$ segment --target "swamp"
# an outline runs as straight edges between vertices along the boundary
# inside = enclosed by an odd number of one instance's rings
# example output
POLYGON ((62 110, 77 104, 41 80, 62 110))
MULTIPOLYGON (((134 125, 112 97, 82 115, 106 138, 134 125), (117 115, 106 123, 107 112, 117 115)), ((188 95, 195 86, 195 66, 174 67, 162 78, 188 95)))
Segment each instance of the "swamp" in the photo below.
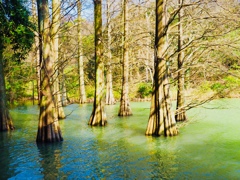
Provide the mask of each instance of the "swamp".
POLYGON ((135 102, 131 103, 134 115, 126 118, 116 116, 119 104, 105 107, 108 117, 111 117, 106 127, 93 127, 86 125, 92 109, 92 104, 86 104, 82 105, 74 104, 68 106, 64 109, 69 116, 64 120, 60 121, 61 129, 64 137, 64 141, 60 143, 48 144, 37 144, 35 140, 37 129, 38 105, 22 105, 15 108, 11 109, 11 114, 15 121, 16 130, 0 134, 0 169, 1 179, 39 179, 239 179, 239 160, 240 156, 239 143, 240 132, 238 127, 240 126, 239 116, 240 110, 239 106, 240 99, 221 99, 215 100, 201 107, 195 108, 188 111, 189 121, 186 126, 184 123, 179 123, 180 132, 178 136, 170 137, 159 137, 144 136, 149 112, 149 102, 135 102))

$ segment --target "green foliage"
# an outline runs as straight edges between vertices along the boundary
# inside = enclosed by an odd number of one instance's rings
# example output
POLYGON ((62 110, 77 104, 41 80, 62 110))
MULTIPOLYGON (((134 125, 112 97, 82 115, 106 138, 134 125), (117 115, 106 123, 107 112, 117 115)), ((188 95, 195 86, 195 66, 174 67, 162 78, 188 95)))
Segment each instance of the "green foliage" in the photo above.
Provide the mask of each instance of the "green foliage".
MULTIPOLYGON (((29 66, 28 67, 28 63, 18 63, 13 61, 9 61, 5 68, 6 74, 6 93, 7 97, 11 104, 25 97, 25 98, 33 96, 32 95, 32 79, 33 81, 35 75, 35 71, 29 66)), ((36 86, 36 81, 35 84, 36 86)))
POLYGON ((201 92, 205 92, 211 90, 211 83, 209 81, 205 81, 203 82, 202 82, 200 86, 200 90, 201 92))
POLYGON ((19 0, 10 0, 8 1, 2 1, 1 5, 0 18, 1 16, 0 22, 1 26, 0 27, 0 34, 1 38, 6 46, 10 44, 14 52, 13 58, 19 60, 25 57, 25 56, 29 51, 32 45, 34 39, 34 35, 33 30, 35 29, 34 25, 30 22, 29 17, 29 13, 25 7, 23 5, 23 1, 19 0))
POLYGON ((219 82, 215 82, 217 83, 214 83, 211 85, 211 89, 215 91, 221 91, 225 89, 226 87, 227 86, 219 82))
POLYGON ((74 66, 70 66, 64 70, 65 76, 65 80, 67 92, 69 98, 71 99, 74 98, 72 99, 77 99, 79 96, 78 83, 78 79, 77 70, 74 66))
POLYGON ((89 86, 91 85, 87 86, 86 87, 86 94, 87 98, 94 98, 95 89, 94 86, 89 86))
POLYGON ((152 92, 152 85, 149 83, 141 83, 138 85, 137 96, 137 97, 144 98, 149 96, 152 92))
POLYGON ((233 87, 231 88, 235 87, 239 87, 240 85, 240 79, 238 77, 232 76, 228 75, 230 76, 228 76, 225 78, 224 78, 226 86, 227 87, 233 87))

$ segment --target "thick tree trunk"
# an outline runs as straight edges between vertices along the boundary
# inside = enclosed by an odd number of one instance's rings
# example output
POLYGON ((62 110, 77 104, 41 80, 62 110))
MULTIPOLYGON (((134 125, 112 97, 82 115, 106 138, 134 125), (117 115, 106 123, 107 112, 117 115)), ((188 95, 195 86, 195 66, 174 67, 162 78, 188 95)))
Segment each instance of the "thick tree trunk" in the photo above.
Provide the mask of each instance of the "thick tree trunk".
POLYGON ((111 1, 107 0, 107 26, 108 42, 108 62, 107 71, 107 75, 106 80, 107 78, 106 87, 106 104, 109 105, 115 104, 115 101, 113 93, 112 76, 112 70, 111 63, 112 59, 111 46, 111 32, 110 15, 110 2, 111 1))
POLYGON ((40 25, 43 24, 43 31, 38 33, 42 34, 42 47, 43 47, 42 51, 41 74, 41 81, 40 108, 39 120, 37 136, 36 141, 39 142, 54 142, 63 141, 57 115, 56 108, 54 103, 51 84, 51 80, 53 76, 53 66, 54 62, 51 55, 51 42, 49 26, 50 24, 48 6, 48 0, 37 0, 38 10, 38 16, 40 25))
POLYGON ((158 136, 162 135, 169 136, 177 135, 178 132, 176 128, 176 124, 175 119, 171 111, 171 103, 169 95, 169 87, 167 67, 166 59, 164 58, 167 48, 165 26, 166 28, 166 0, 156 0, 156 24, 155 47, 155 68, 153 90, 151 103, 150 114, 147 129, 145 134, 147 135, 158 136))
POLYGON ((104 104, 102 100, 104 95, 104 73, 103 52, 102 31, 102 4, 101 0, 94 0, 94 10, 95 30, 95 74, 96 72, 95 79, 95 94, 94 99, 93 110, 88 124, 94 126, 102 126, 106 125, 107 121, 106 120, 106 115, 104 111, 104 104))
POLYGON ((52 23, 51 34, 53 51, 52 52, 52 56, 54 63, 55 70, 54 71, 53 81, 54 89, 54 93, 53 91, 54 97, 55 105, 59 120, 60 119, 64 119, 65 117, 65 115, 61 101, 61 94, 59 84, 59 78, 60 80, 59 73, 59 63, 60 65, 59 56, 59 37, 60 19, 60 12, 61 4, 60 0, 52 0, 52 23))
POLYGON ((118 116, 128 116, 132 115, 132 113, 129 102, 129 83, 128 85, 129 77, 129 56, 128 37, 128 30, 129 32, 128 23, 128 5, 127 7, 128 0, 123 0, 123 20, 124 26, 123 45, 123 65, 122 69, 123 73, 122 80, 122 89, 121 94, 120 107, 119 111, 118 116))
MULTIPOLYGON (((177 88, 178 86, 177 93, 177 101, 176 112, 175 117, 176 121, 184 121, 187 119, 186 115, 186 111, 184 108, 184 96, 185 88, 184 90, 185 80, 185 72, 183 68, 184 56, 184 52, 182 51, 183 41, 183 31, 181 19, 183 15, 183 12, 181 8, 179 12, 178 15, 179 20, 178 29, 178 77, 177 88)), ((181 5, 183 0, 178 0, 179 6, 182 6, 181 5)))
POLYGON ((3 50, 2 39, 0 39, 0 131, 5 131, 12 130, 14 129, 11 117, 10 116, 9 111, 7 107, 6 97, 5 80, 4 74, 3 61, 3 50))
POLYGON ((83 59, 82 46, 82 42, 81 23, 82 21, 81 16, 81 12, 82 8, 81 1, 79 1, 81 0, 77 1, 78 15, 78 24, 77 28, 78 34, 78 64, 79 80, 79 96, 80 94, 79 103, 81 104, 86 103, 86 94, 85 90, 84 75, 83 59))

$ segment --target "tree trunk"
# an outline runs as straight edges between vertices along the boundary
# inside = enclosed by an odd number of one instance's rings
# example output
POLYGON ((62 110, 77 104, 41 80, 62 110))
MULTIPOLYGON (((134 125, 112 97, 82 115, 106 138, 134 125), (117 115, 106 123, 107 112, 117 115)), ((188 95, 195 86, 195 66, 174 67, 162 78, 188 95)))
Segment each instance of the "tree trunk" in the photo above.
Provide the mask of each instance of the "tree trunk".
MULTIPOLYGON (((40 62, 42 62, 42 35, 43 34, 39 33, 43 31, 43 24, 44 23, 40 22, 39 16, 41 16, 41 14, 39 14, 43 12, 39 12, 39 10, 38 8, 38 30, 39 32, 35 34, 35 44, 37 48, 37 54, 38 58, 36 58, 36 64, 37 80, 37 87, 38 101, 38 105, 40 105, 40 101, 41 97, 40 98, 41 91, 41 86, 40 88, 41 81, 41 77, 40 79, 41 73, 41 67, 40 62)), ((37 13, 34 12, 34 7, 33 9, 33 14, 37 14, 37 13)), ((31 2, 34 3, 34 1, 31 2)))
POLYGON ((66 85, 65 80, 65 76, 62 71, 62 75, 61 90, 62 94, 61 99, 62 105, 65 106, 68 104, 67 95, 66 85))
POLYGON ((178 132, 176 128, 176 124, 175 119, 171 111, 171 103, 169 95, 169 87, 167 67, 167 63, 165 58, 165 54, 167 49, 166 36, 166 0, 156 0, 156 23, 155 46, 155 62, 154 66, 155 66, 153 90, 151 102, 150 114, 147 129, 145 134, 147 135, 158 136, 162 135, 169 136, 177 135, 178 132))
POLYGON ((102 27, 102 1, 100 0, 94 0, 94 10, 95 30, 95 94, 94 99, 93 110, 88 124, 94 126, 102 126, 106 125, 107 121, 106 120, 106 115, 104 111, 104 105, 102 100, 104 95, 104 69, 103 56, 102 27))
POLYGON ((78 24, 77 28, 78 34, 78 64, 79 80, 79 96, 80 94, 79 103, 81 104, 86 103, 86 94, 85 90, 84 75, 83 59, 82 46, 82 41, 81 26, 82 18, 81 20, 81 15, 82 5, 80 0, 78 2, 77 0, 78 16, 78 24))
POLYGON ((106 87, 106 104, 109 105, 115 104, 115 101, 113 93, 112 76, 112 68, 111 63, 112 59, 111 46, 111 32, 110 15, 110 2, 111 1, 107 0, 107 26, 108 42, 108 56, 107 54, 108 59, 107 74, 106 80, 107 78, 106 87))
MULTIPOLYGON (((181 19, 183 15, 183 12, 181 8, 178 14, 179 21, 178 28, 178 72, 177 87, 178 85, 177 94, 177 101, 176 112, 175 117, 176 121, 184 121, 187 119, 186 115, 186 111, 184 108, 184 94, 185 88, 184 90, 185 80, 185 71, 183 68, 184 56, 184 52, 182 51, 183 41, 183 31, 181 19)), ((179 6, 180 9, 183 0, 178 0, 179 6)))
POLYGON ((40 108, 39 120, 37 136, 36 141, 39 142, 57 142, 63 140, 58 120, 56 109, 53 98, 51 83, 51 80, 53 76, 53 66, 54 62, 51 55, 51 44, 50 31, 49 29, 50 25, 48 5, 48 0, 38 0, 37 2, 38 8, 39 28, 42 24, 43 32, 39 32, 42 36, 42 51, 42 62, 40 62, 41 66, 41 81, 40 108))
POLYGON ((4 74, 3 61, 3 43, 2 45, 3 40, 1 38, 0 41, 0 131, 4 131, 13 130, 14 128, 11 117, 10 116, 9 111, 7 107, 6 97, 5 80, 4 74))
POLYGON ((129 95, 129 87, 128 83, 129 79, 129 56, 128 37, 128 30, 129 32, 128 23, 128 5, 127 7, 128 0, 123 0, 123 20, 124 26, 123 45, 123 60, 122 65, 123 63, 122 84, 122 89, 121 94, 120 107, 119 111, 118 116, 128 116, 132 115, 132 112, 130 107, 128 93, 129 95))
POLYGON ((65 77, 66 75, 64 73, 64 63, 63 63, 65 60, 65 55, 63 55, 63 62, 61 62, 60 68, 59 70, 61 79, 60 80, 60 86, 61 98, 61 102, 62 106, 66 106, 68 104, 67 95, 66 85, 65 81, 66 77, 65 77))
POLYGON ((64 119, 65 117, 65 115, 61 101, 61 94, 59 84, 60 81, 58 80, 60 79, 59 74, 59 67, 61 63, 60 64, 59 55, 59 37, 60 19, 60 12, 61 4, 60 0, 52 0, 52 23, 51 34, 53 51, 52 52, 52 56, 54 63, 54 67, 55 67, 53 79, 54 90, 53 95, 54 93, 54 98, 57 114, 58 112, 58 118, 60 119, 64 119))
MULTIPOLYGON (((39 39, 37 30, 35 31, 34 32, 35 37, 34 35, 33 53, 33 58, 32 56, 33 61, 32 66, 34 72, 34 66, 36 71, 37 87, 37 100, 38 106, 40 103, 40 68, 39 68, 40 66, 39 61, 40 63, 39 56, 39 39)), ((37 12, 35 4, 35 0, 32 0, 32 18, 34 23, 36 24, 37 22, 37 12)), ((35 102, 35 90, 34 79, 32 81, 33 87, 32 94, 33 92, 32 98, 33 96, 33 105, 35 102)))

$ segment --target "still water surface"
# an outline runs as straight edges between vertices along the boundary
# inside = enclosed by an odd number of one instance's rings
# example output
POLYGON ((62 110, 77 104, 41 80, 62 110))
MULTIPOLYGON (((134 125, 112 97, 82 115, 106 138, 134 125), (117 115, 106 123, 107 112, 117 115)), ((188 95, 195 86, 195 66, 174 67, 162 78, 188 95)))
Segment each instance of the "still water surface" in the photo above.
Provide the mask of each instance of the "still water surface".
POLYGON ((119 104, 112 106, 106 106, 106 110, 109 124, 105 127, 91 127, 87 125, 88 120, 92 110, 92 104, 81 105, 73 104, 65 107, 65 111, 68 115, 65 120, 60 121, 60 125, 63 133, 64 141, 60 143, 41 145, 35 143, 38 121, 38 107, 30 105, 20 106, 11 110, 11 114, 14 120, 16 131, 0 133, 0 179, 111 179, 224 179, 240 179, 240 99, 224 99, 214 101, 200 108, 195 108, 188 112, 190 122, 186 125, 180 124, 180 133, 178 136, 169 138, 159 137, 160 138, 147 137, 144 135, 147 124, 150 102, 131 103, 131 105, 134 115, 130 117, 119 118, 117 115, 119 104))

